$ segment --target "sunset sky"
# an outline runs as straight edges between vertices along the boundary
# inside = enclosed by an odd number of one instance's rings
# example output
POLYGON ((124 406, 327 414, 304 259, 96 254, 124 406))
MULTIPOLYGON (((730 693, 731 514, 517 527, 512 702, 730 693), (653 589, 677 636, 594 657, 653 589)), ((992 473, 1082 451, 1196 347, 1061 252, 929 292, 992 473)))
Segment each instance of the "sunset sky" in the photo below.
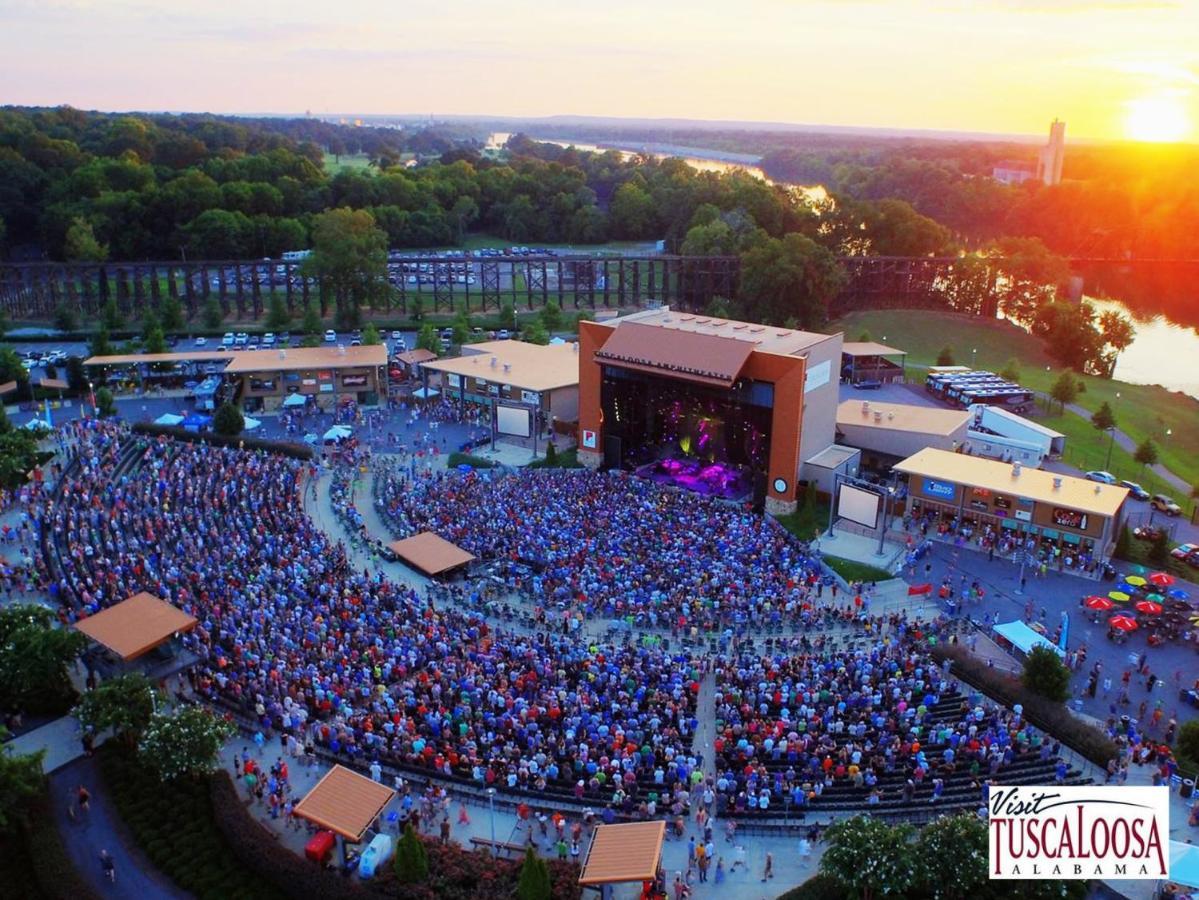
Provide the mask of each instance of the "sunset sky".
POLYGON ((1199 0, 825 0, 748 0, 714 3, 703 0, 439 0, 289 0, 170 0, 0 0, 0 103, 47 105, 66 103, 82 108, 232 112, 397 113, 532 115, 572 114, 748 120, 1042 134, 1054 116, 1067 120, 1070 138, 1199 139, 1199 0))

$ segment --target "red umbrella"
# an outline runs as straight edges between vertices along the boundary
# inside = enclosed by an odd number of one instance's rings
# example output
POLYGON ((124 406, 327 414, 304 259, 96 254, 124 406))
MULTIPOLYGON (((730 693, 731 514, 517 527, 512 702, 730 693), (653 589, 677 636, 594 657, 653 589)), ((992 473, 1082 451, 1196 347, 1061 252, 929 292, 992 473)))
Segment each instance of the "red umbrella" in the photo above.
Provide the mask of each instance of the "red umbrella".
POLYGON ((1091 610, 1106 611, 1112 609, 1115 605, 1112 600, 1105 597, 1096 595, 1088 597, 1085 601, 1085 606, 1091 610))
POLYGON ((1155 572, 1148 576, 1147 580, 1154 585, 1160 587, 1169 587, 1173 585, 1176 579, 1172 576, 1163 572, 1155 572))
POLYGON ((1118 614, 1109 619, 1109 627, 1119 630, 1129 632, 1138 628, 1138 624, 1135 619, 1124 614, 1118 614))
POLYGON ((1161 605, 1155 602, 1147 600, 1143 600, 1135 603, 1135 609, 1139 612, 1150 615, 1157 615, 1161 613, 1163 609, 1161 605))

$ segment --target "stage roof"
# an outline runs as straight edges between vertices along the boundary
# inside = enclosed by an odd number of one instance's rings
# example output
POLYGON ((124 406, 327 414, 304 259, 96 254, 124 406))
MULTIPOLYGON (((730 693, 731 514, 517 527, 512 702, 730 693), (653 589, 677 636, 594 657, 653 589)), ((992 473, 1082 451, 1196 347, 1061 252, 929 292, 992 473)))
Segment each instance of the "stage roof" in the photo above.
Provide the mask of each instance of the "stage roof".
POLYGON ((38 382, 38 386, 49 389, 65 390, 69 388, 68 382, 62 379, 54 378, 43 378, 38 382))
POLYGON ((135 659, 170 639, 176 633, 189 631, 197 625, 197 620, 170 604, 146 592, 142 592, 95 614, 80 620, 74 625, 76 629, 107 648, 126 661, 135 659))
POLYGON ((225 374, 236 374, 309 369, 384 366, 387 361, 387 348, 381 344, 344 347, 332 346, 245 351, 236 353, 225 370, 225 374))
POLYGON ((868 341, 866 342, 844 342, 842 346, 843 355, 852 357, 865 356, 907 356, 907 351, 891 348, 876 342, 868 341))
POLYGON ((968 410, 953 410, 922 406, 871 401, 847 400, 838 405, 836 419, 837 425, 854 426, 882 430, 889 430, 946 436, 951 435, 967 426, 972 417, 968 410), (881 419, 876 421, 875 413, 881 413, 881 419))
POLYGON ((434 360, 438 358, 436 354, 425 348, 418 348, 400 354, 395 358, 405 364, 412 365, 434 360))
POLYGON ((367 830, 395 795, 394 790, 340 765, 334 765, 294 808, 295 814, 352 842, 359 842, 367 830))
POLYGON ((735 382, 755 348, 753 343, 731 337, 690 330, 673 330, 637 322, 623 322, 596 353, 596 358, 617 365, 679 378, 729 387, 735 382))
POLYGON ((403 540, 391 542, 388 546, 398 556, 408 564, 430 575, 436 575, 469 563, 474 560, 475 556, 432 532, 424 532, 403 540))
POLYGON ((581 871, 579 882, 583 886, 649 881, 655 878, 660 865, 665 826, 664 820, 645 822, 602 825, 597 827, 581 871))
POLYGON ((660 330, 725 337, 750 343, 755 350, 786 355, 802 354, 810 348, 834 337, 830 335, 714 317, 671 310, 668 306, 655 309, 642 311, 602 323, 611 326, 623 327, 629 324, 646 325, 660 330))
POLYGON ((1019 476, 1014 476, 1012 464, 931 448, 926 448, 893 466, 898 471, 990 490, 1004 494, 1027 498, 1044 503, 1054 503, 1073 510, 1112 517, 1117 512, 1129 493, 1127 488, 1099 483, 1067 475, 1060 475, 1026 466, 1021 467, 1019 476), (1061 478, 1061 488, 1054 488, 1054 478, 1061 478))
POLYGON ((474 378, 535 392, 549 391, 560 388, 577 386, 579 381, 579 358, 576 344, 539 345, 515 340, 496 340, 463 346, 461 356, 422 363, 422 368, 474 378))
POLYGON ((0 384, 0 396, 6 395, 13 392, 17 389, 18 385, 16 381, 11 381, 0 384))

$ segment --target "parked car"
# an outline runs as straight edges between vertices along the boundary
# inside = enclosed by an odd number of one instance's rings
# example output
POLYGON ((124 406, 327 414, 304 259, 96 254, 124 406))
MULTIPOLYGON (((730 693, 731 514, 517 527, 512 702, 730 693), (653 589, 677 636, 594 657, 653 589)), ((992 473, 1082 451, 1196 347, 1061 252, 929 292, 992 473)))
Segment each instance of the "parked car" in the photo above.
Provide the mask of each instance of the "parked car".
POLYGON ((221 341, 222 347, 227 348, 233 346, 235 342, 235 334, 231 333, 225 333, 221 341))
POLYGON ((506 340, 510 338, 510 333, 508 329, 501 329, 497 335, 497 339, 502 340, 506 340))
POLYGON ((274 333, 268 333, 263 336, 261 344, 264 349, 274 348, 276 341, 276 337, 274 333))
POLYGON ((403 337, 401 332, 397 330, 393 330, 391 333, 391 339, 394 341, 403 341, 403 337))
POLYGON ((1147 525, 1138 526, 1133 529, 1133 536, 1138 539, 1152 542, 1158 540, 1164 533, 1164 529, 1157 526, 1147 525))
POLYGON ((1185 561, 1191 567, 1199 569, 1199 548, 1186 556, 1185 561))
POLYGON ((1121 480, 1119 484, 1127 488, 1134 499, 1141 501, 1145 501, 1150 499, 1150 494, 1139 484, 1135 482, 1127 480, 1121 480))
POLYGON ((1149 504, 1155 509, 1172 517, 1181 515, 1181 509, 1179 505, 1169 497, 1163 494, 1154 494, 1149 504))
POLYGON ((324 337, 324 341, 327 343, 336 343, 337 339, 337 335, 334 330, 330 329, 325 332, 324 337))
POLYGON ((1113 485, 1117 483, 1115 476, 1108 472, 1100 470, 1093 470, 1085 473, 1085 478, 1089 480, 1105 484, 1113 485))
POLYGON ((206 347, 208 343, 207 338, 203 336, 195 338, 195 347, 200 348, 206 347))
POLYGON ((243 347, 247 345, 249 341, 249 337, 248 333, 242 332, 235 335, 235 346, 243 347))
POLYGON ((1199 544, 1193 543, 1183 543, 1171 550, 1171 556, 1184 561, 1189 555, 1199 552, 1199 544))

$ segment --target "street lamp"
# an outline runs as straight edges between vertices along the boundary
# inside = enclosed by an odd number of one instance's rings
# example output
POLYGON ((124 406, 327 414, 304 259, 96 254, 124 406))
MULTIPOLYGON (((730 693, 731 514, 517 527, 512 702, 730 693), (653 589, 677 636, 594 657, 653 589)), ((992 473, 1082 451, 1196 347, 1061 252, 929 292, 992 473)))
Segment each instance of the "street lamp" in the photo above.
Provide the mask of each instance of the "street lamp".
POLYGON ((972 348, 972 368, 976 369, 976 360, 977 348, 972 348))
POLYGON ((493 858, 497 855, 497 851, 495 831, 494 806, 494 798, 496 791, 494 787, 489 787, 488 790, 490 830, 491 846, 493 858))
MULTIPOLYGON (((1115 424, 1109 429, 1109 446, 1104 469, 1106 470, 1110 469, 1110 461, 1112 453, 1112 449, 1114 444, 1114 435, 1116 428, 1115 424)), ((1116 392, 1115 397, 1116 401, 1119 401, 1121 395, 1120 392, 1116 392)))

